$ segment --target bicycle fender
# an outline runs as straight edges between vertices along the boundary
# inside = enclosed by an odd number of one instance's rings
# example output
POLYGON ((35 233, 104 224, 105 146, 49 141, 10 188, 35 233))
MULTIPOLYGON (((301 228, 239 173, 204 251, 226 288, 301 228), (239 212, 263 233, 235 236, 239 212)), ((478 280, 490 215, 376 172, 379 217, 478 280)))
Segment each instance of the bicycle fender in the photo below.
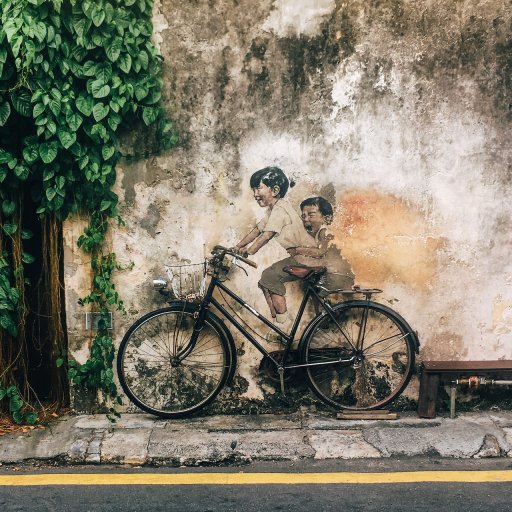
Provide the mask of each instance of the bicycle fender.
MULTIPOLYGON (((207 320, 220 330, 225 337, 227 339, 230 351, 229 371, 226 382, 226 385, 231 385, 236 370, 237 362, 236 346, 231 333, 222 319, 214 313, 208 310, 207 315, 207 320)), ((198 309, 199 304, 193 303, 185 303, 182 301, 175 300, 169 302, 169 307, 178 306, 192 312, 198 309)))
MULTIPOLYGON (((411 337, 414 344, 415 353, 419 354, 420 343, 417 334, 410 326, 404 318, 394 310, 380 303, 371 301, 370 304, 377 309, 379 309, 388 313, 395 317, 402 325, 404 329, 411 333, 411 337)), ((326 317, 327 313, 316 316, 312 319, 306 327, 300 339, 298 350, 301 354, 301 347, 311 335, 312 331, 316 325, 326 317)), ((334 310, 344 309, 353 306, 363 306, 369 303, 368 301, 362 300, 356 300, 354 301, 349 301, 336 304, 331 307, 334 310)))

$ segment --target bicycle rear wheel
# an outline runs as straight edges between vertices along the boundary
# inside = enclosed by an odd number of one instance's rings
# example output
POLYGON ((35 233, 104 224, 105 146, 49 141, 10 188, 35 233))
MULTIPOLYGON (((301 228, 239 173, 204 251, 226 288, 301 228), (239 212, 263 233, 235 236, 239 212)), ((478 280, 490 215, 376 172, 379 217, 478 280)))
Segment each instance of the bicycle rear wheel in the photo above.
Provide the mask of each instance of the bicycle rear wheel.
POLYGON ((195 345, 187 356, 179 362, 174 358, 188 348, 195 323, 195 308, 185 303, 178 303, 169 307, 154 311, 141 318, 130 327, 123 339, 118 352, 117 367, 120 384, 130 400, 142 410, 163 418, 178 418, 194 413, 209 404, 218 394, 226 382, 232 361, 230 347, 223 332, 212 319, 207 318, 195 345))
POLYGON ((415 357, 414 334, 401 317, 388 308, 377 303, 364 301, 352 301, 334 307, 334 322, 329 316, 321 315, 312 321, 309 335, 305 336, 299 349, 303 364, 321 364, 305 368, 310 387, 321 400, 337 409, 352 409, 367 410, 380 408, 390 403, 400 395, 407 385, 413 373, 415 357))

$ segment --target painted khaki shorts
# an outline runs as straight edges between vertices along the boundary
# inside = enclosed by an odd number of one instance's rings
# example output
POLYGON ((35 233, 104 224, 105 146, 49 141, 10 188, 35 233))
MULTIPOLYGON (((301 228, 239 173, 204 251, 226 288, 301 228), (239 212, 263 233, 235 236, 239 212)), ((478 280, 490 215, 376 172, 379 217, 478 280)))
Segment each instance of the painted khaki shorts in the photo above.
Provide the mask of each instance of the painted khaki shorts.
MULTIPOLYGON (((295 258, 289 257, 275 263, 263 271, 261 278, 258 284, 261 288, 265 288, 275 294, 284 296, 286 293, 285 283, 295 281, 300 279, 284 272, 283 268, 287 266, 295 266, 308 268, 308 266, 298 262, 295 258)), ((321 278, 320 283, 323 287, 329 290, 346 289, 350 289, 354 283, 354 278, 352 273, 328 273, 321 278)), ((320 290, 320 296, 328 295, 326 291, 320 290)))
POLYGON ((288 257, 273 264, 269 267, 263 270, 260 280, 258 284, 261 288, 265 288, 275 294, 284 296, 286 293, 286 289, 284 283, 298 280, 299 279, 283 271, 283 268, 287 266, 292 266, 305 267, 305 265, 301 265, 293 257, 288 257))

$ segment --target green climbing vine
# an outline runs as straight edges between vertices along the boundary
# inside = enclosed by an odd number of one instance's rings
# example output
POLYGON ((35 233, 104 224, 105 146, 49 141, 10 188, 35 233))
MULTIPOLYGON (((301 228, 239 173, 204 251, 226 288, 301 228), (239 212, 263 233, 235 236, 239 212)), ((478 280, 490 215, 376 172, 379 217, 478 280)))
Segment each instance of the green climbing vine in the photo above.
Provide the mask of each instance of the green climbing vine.
MULTIPOLYGON (((25 290, 30 284, 25 276, 26 266, 34 263, 34 257, 23 248, 33 234, 23 226, 23 210, 34 207, 38 216, 59 223, 73 213, 88 214, 89 222, 77 244, 91 256, 93 277, 91 293, 80 301, 100 314, 99 330, 92 343, 90 358, 85 364, 69 361, 69 376, 74 383, 101 390, 104 397, 119 401, 112 368, 114 345, 105 319, 111 310, 124 310, 112 280, 112 273, 121 268, 114 254, 104 252, 106 234, 112 220, 119 222, 118 198, 112 190, 116 177, 116 165, 120 157, 118 138, 122 130, 141 122, 148 126, 157 123, 159 148, 167 149, 177 141, 171 123, 165 119, 161 105, 162 84, 161 58, 152 42, 152 0, 1 0, 0 53, 0 205, 0 405, 8 399, 17 412, 15 421, 33 421, 34 417, 28 403, 24 341, 25 290)), ((65 367, 67 362, 57 347, 55 351, 55 365, 65 367)))

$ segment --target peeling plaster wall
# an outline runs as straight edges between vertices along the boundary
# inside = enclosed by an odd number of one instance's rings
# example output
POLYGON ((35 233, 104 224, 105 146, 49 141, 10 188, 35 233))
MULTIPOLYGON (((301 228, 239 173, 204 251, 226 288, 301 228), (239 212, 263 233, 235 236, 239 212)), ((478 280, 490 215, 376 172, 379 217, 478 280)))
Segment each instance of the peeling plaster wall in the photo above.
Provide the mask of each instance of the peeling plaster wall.
MULTIPOLYGON (((511 166, 510 131, 512 80, 511 12, 507 0, 408 1, 404 0, 260 0, 161 0, 155 3, 155 39, 165 59, 165 100, 169 116, 174 119, 181 136, 181 145, 169 152, 144 159, 126 161, 119 165, 117 187, 126 226, 112 230, 112 246, 122 260, 135 262, 133 271, 119 274, 116 283, 129 311, 127 318, 115 318, 115 334, 119 341, 130 322, 161 303, 149 286, 151 277, 163 274, 163 263, 198 262, 215 243, 234 244, 263 212, 253 200, 247 180, 256 169, 277 164, 298 183, 287 196, 295 206, 308 195, 323 195, 335 204, 334 240, 352 267, 358 284, 385 289, 380 299, 399 311, 419 333, 422 359, 479 359, 512 358, 511 166)), ((67 308, 73 354, 82 359, 87 333, 83 332, 75 294, 83 294, 83 260, 74 242, 79 224, 73 220, 67 223, 66 244, 67 308)), ((225 411, 274 393, 256 372, 260 354, 238 338, 240 386, 222 403, 225 411)), ((256 285, 261 271, 250 270, 249 278, 237 271, 231 284, 259 310, 267 311, 256 285)), ((255 256, 261 269, 286 254, 277 244, 270 244, 255 256)), ((137 132, 124 144, 135 149, 150 144, 137 132)), ((297 304, 298 293, 292 284, 289 295, 292 310, 297 304)), ((412 385, 407 393, 414 398, 418 390, 412 385)))

